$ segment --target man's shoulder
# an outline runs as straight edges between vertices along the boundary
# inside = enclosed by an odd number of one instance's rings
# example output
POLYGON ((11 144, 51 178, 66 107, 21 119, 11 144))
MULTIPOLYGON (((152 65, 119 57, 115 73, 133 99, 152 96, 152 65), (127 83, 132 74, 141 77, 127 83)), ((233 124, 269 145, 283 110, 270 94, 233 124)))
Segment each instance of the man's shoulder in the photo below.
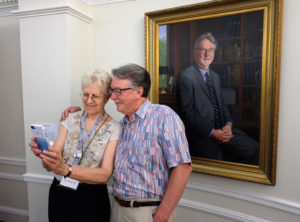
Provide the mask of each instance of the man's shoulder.
POLYGON ((184 69, 180 72, 180 75, 184 75, 192 73, 197 72, 197 71, 194 65, 192 65, 184 69))
POLYGON ((151 112, 149 109, 150 114, 151 113, 153 112, 162 117, 175 116, 177 116, 177 114, 173 109, 168 106, 161 104, 151 104, 151 110, 152 108, 151 112))
POLYGON ((112 119, 109 123, 113 126, 111 127, 120 128, 121 127, 121 123, 118 121, 114 119, 112 119))

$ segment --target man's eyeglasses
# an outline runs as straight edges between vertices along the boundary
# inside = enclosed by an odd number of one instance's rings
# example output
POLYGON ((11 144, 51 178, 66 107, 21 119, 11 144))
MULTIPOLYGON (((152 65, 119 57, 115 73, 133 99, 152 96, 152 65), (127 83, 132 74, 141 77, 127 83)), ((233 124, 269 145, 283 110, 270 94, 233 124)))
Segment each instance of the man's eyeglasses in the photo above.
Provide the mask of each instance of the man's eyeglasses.
POLYGON ((95 101, 100 100, 103 96, 104 95, 99 95, 84 93, 86 92, 81 92, 80 95, 82 99, 87 100, 91 97, 92 100, 95 101))
POLYGON ((110 94, 114 93, 116 96, 120 96, 124 90, 125 91, 127 90, 134 89, 132 88, 122 88, 124 89, 120 88, 113 88, 115 89, 111 88, 108 88, 108 90, 110 94))
POLYGON ((204 48, 197 48, 195 49, 199 51, 199 52, 204 54, 205 53, 210 53, 211 54, 215 52, 215 49, 213 48, 206 49, 204 48))

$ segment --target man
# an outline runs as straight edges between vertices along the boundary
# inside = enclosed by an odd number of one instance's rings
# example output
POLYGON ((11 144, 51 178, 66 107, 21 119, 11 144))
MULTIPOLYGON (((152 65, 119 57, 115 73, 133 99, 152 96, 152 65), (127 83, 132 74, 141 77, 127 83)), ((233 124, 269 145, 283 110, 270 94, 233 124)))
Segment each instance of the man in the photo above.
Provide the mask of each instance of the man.
MULTIPOLYGON (((143 67, 133 64, 129 64, 113 70, 113 78, 111 86, 111 98, 115 103, 119 112, 126 114, 121 122, 122 126, 122 132, 120 136, 115 157, 115 166, 113 178, 113 198, 111 218, 111 222, 131 222, 152 221, 156 222, 165 221, 175 221, 175 214, 173 211, 177 204, 183 192, 189 176, 192 170, 188 144, 186 139, 184 126, 178 115, 171 109, 166 106, 151 104, 147 97, 150 88, 151 82, 149 73, 143 67)), ((78 110, 73 107, 66 110, 63 114, 64 119, 70 110, 78 110)))
POLYGON ((173 110, 165 106, 151 104, 147 97, 150 87, 151 82, 149 73, 143 68, 134 64, 130 64, 113 70, 113 80, 111 85, 112 93, 111 98, 117 106, 117 110, 125 115, 121 123, 123 127, 116 152, 113 191, 115 198, 112 209, 111 221, 151 221, 153 213, 153 221, 167 221, 180 198, 192 169, 188 146, 185 136, 184 127, 180 119, 173 110), (127 205, 134 200, 141 201, 145 207, 132 208, 127 205))
POLYGON ((235 128, 232 129, 232 121, 228 109, 223 100, 221 90, 221 83, 218 75, 209 68, 210 65, 213 61, 215 52, 217 48, 217 42, 211 33, 204 33, 197 38, 194 44, 193 55, 195 63, 181 72, 178 77, 177 82, 177 97, 180 115, 185 125, 191 154, 193 156, 222 160, 224 152, 232 156, 239 162, 249 164, 258 164, 258 143, 254 140, 250 138, 243 132, 235 128))

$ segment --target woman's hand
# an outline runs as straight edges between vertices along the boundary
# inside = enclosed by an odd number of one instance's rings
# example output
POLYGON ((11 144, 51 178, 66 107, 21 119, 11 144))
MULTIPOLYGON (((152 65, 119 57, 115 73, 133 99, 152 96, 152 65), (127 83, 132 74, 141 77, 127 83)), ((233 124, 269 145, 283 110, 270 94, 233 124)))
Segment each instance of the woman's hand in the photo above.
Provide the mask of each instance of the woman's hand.
POLYGON ((68 172, 68 165, 63 162, 62 152, 59 150, 54 148, 52 144, 48 149, 49 150, 43 150, 43 151, 40 155, 40 156, 43 160, 43 163, 48 171, 53 171, 55 174, 65 176, 68 172))
POLYGON ((29 144, 30 147, 32 152, 33 152, 33 154, 42 159, 40 156, 42 152, 38 147, 38 145, 35 141, 37 140, 35 139, 37 138, 33 137, 32 136, 31 141, 29 144))

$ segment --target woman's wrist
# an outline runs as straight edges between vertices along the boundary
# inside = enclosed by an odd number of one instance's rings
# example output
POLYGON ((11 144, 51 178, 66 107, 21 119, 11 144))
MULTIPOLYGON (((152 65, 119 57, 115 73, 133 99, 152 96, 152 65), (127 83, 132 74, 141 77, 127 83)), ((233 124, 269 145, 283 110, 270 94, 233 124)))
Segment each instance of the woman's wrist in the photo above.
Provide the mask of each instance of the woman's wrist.
POLYGON ((66 166, 66 173, 64 175, 65 177, 69 177, 72 173, 73 169, 71 165, 67 164, 65 164, 66 166))

